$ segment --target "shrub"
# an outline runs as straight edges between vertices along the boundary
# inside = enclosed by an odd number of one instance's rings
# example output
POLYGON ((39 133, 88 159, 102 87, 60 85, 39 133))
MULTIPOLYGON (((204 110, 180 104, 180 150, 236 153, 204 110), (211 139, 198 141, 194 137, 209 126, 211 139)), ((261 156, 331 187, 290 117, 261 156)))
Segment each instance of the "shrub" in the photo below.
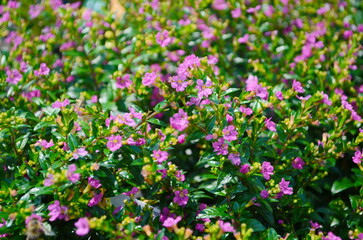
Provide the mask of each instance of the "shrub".
POLYGON ((1 236, 12 239, 39 239, 225 239, 363 239, 363 167, 362 92, 362 5, 357 1, 288 1, 235 1, 231 0, 167 1, 126 1, 119 5, 117 1, 96 9, 82 8, 81 3, 63 4, 58 0, 8 2, 1 4, 0 120, 1 236))

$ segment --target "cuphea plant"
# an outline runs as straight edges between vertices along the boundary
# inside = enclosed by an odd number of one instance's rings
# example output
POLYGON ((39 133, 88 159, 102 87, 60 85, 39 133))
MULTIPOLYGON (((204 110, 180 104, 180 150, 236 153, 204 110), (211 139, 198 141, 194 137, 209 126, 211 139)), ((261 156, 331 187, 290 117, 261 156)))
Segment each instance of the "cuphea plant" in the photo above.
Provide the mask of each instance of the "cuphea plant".
POLYGON ((363 155, 362 104, 363 96, 362 65, 363 10, 359 1, 312 1, 306 0, 256 1, 213 0, 183 1, 111 1, 91 10, 92 1, 67 3, 57 0, 37 1, 2 1, 0 7, 0 100, 0 238, 16 239, 124 239, 363 239, 363 155))

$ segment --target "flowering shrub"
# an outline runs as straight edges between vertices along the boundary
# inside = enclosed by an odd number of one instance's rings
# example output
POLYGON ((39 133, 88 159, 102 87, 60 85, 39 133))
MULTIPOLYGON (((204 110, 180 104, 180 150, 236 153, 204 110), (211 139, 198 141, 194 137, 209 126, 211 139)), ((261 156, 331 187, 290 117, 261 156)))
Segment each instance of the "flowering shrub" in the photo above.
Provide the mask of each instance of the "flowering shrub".
POLYGON ((363 128, 363 98, 362 39, 363 35, 362 6, 359 1, 314 1, 310 0, 250 1, 219 0, 177 1, 124 1, 121 6, 116 0, 95 9, 87 8, 80 3, 64 4, 59 0, 37 1, 2 1, 0 8, 1 43, 0 70, 0 200, 0 237, 13 239, 77 239, 345 239, 363 239, 363 128))

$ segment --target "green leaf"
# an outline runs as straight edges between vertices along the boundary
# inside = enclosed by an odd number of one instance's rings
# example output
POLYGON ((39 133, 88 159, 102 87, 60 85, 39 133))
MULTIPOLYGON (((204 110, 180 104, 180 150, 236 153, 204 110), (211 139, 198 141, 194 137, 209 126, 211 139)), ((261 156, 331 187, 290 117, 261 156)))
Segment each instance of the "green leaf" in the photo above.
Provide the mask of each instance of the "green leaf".
POLYGON ((197 217, 198 218, 206 218, 225 217, 229 216, 228 209, 226 205, 221 205, 223 206, 213 207, 207 208, 202 211, 197 217))
POLYGON ((157 112, 162 112, 165 107, 166 107, 167 103, 167 101, 165 100, 159 103, 154 107, 154 111, 157 112))
POLYGON ((344 177, 344 178, 336 180, 333 184, 331 190, 332 194, 335 194, 345 190, 354 186, 354 184, 351 180, 346 177, 344 177))
POLYGON ((48 127, 52 127, 57 126, 53 123, 49 122, 42 122, 38 123, 34 128, 34 131, 36 131, 42 128, 48 127))
POLYGON ((69 134, 67 139, 68 145, 70 149, 72 152, 78 147, 78 143, 76 138, 73 134, 69 134))
POLYGON ((156 118, 151 118, 147 120, 147 122, 151 122, 150 123, 162 126, 167 126, 165 123, 156 118))
POLYGON ((267 230, 267 240, 274 240, 278 239, 279 236, 275 230, 276 229, 270 228, 267 230))
POLYGON ((254 219, 248 219, 246 223, 248 227, 252 228, 254 232, 262 231, 266 229, 265 228, 258 220, 254 219))

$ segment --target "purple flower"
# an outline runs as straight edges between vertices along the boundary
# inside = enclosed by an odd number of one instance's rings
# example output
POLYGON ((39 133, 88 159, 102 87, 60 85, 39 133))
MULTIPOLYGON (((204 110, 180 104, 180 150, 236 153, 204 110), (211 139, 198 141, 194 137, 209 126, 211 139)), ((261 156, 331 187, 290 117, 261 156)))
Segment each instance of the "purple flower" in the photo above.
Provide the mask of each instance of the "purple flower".
POLYGON ((341 238, 335 235, 333 234, 335 233, 329 232, 327 236, 326 237, 322 237, 322 240, 341 240, 341 238))
POLYGON ((237 8, 231 11, 232 17, 232 18, 236 18, 240 17, 242 12, 240 8, 237 8))
POLYGON ((187 203, 189 198, 187 194, 188 194, 188 190, 186 189, 181 190, 183 191, 175 191, 175 197, 173 198, 173 202, 179 205, 180 206, 185 206, 187 203))
POLYGON ((173 128, 179 131, 183 131, 187 128, 189 124, 188 117, 187 113, 182 110, 184 109, 179 109, 179 112, 173 115, 170 119, 170 123, 173 128))
POLYGON ((28 14, 29 14, 31 19, 33 19, 39 16, 42 11, 44 10, 44 6, 43 6, 39 4, 35 5, 30 5, 29 11, 28 14))
POLYGON ((171 217, 169 217, 163 222, 163 226, 168 228, 171 227, 172 227, 178 223, 181 219, 181 217, 179 216, 175 218, 175 219, 171 217))
POLYGON ((275 94, 275 95, 278 99, 282 101, 284 99, 283 96, 282 92, 281 91, 277 91, 275 94))
POLYGON ((75 149, 73 153, 73 157, 74 159, 78 159, 79 157, 83 157, 87 155, 88 154, 88 150, 87 152, 83 146, 82 148, 76 149, 75 149))
POLYGON ((250 165, 248 164, 243 164, 241 167, 240 172, 245 174, 249 172, 250 170, 250 165))
POLYGON ((101 185, 100 181, 91 177, 88 177, 88 184, 92 187, 97 188, 101 187, 102 183, 101 185))
POLYGON ((238 132, 235 130, 235 126, 231 125, 228 125, 230 126, 225 127, 222 132, 223 132, 223 138, 228 141, 232 141, 237 140, 237 138, 238 132))
POLYGON ((146 86, 150 86, 154 84, 158 76, 156 73, 152 72, 150 73, 146 73, 142 80, 142 84, 146 86))
POLYGON ((95 193, 93 197, 93 198, 90 199, 88 203, 88 206, 91 207, 98 205, 98 203, 102 200, 103 196, 103 193, 98 193, 100 194, 95 193))
POLYGON ((208 96, 212 94, 212 89, 208 87, 211 87, 213 85, 211 80, 207 80, 205 84, 204 84, 203 80, 199 79, 198 79, 196 83, 197 83, 196 89, 198 89, 198 96, 200 99, 204 97, 208 98, 208 96))
POLYGON ((265 124, 267 128, 271 131, 276 132, 276 125, 272 120, 271 122, 271 118, 267 119, 265 119, 265 124))
POLYGON ((330 101, 328 95, 322 92, 321 92, 323 96, 323 98, 322 102, 328 105, 332 105, 332 101, 330 101))
POLYGON ((315 230, 322 227, 321 225, 316 222, 315 224, 314 222, 310 220, 311 229, 315 230))
POLYGON ((53 140, 51 140, 48 142, 45 140, 41 140, 40 142, 40 139, 37 143, 42 146, 42 147, 46 149, 51 147, 54 146, 53 140))
POLYGON ((228 5, 226 1, 224 0, 214 0, 213 5, 212 3, 212 8, 214 8, 216 10, 223 10, 228 8, 228 5))
POLYGON ((69 100, 67 99, 65 99, 65 100, 61 102, 59 101, 57 101, 52 104, 52 108, 61 108, 65 107, 70 104, 69 100))
POLYGON ((46 178, 44 180, 44 186, 50 186, 54 184, 54 179, 53 174, 50 174, 48 173, 46 178))
POLYGON ((270 162, 266 162, 266 161, 262 163, 261 172, 263 175, 263 176, 266 180, 270 180, 270 176, 273 175, 274 168, 271 164, 270 162))
POLYGON ((129 88, 127 87, 131 86, 132 82, 130 79, 130 74, 125 74, 125 75, 121 77, 117 77, 116 80, 116 87, 120 89, 129 88))
POLYGON ((59 201, 57 200, 55 200, 54 203, 48 206, 48 210, 50 211, 49 216, 51 216, 49 220, 50 221, 54 221, 57 219, 61 220, 64 219, 67 221, 69 218, 68 214, 67 216, 68 207, 64 206, 61 206, 59 201))
POLYGON ((87 218, 79 218, 79 220, 75 223, 76 229, 77 227, 76 233, 77 235, 82 236, 87 235, 89 232, 90 228, 89 223, 87 218))
POLYGON ((239 110, 244 114, 249 115, 250 115, 254 112, 253 111, 251 108, 240 106, 239 110))
POLYGON ((14 69, 12 70, 7 70, 6 73, 7 76, 6 81, 7 82, 13 85, 15 85, 20 81, 21 81, 23 76, 20 74, 18 70, 14 69))
POLYGON ((228 155, 228 159, 232 162, 232 164, 237 166, 240 165, 241 161, 240 158, 240 154, 238 153, 234 154, 236 153, 231 153, 228 155))
POLYGON ((111 151, 115 151, 119 149, 120 147, 121 149, 122 143, 122 136, 118 135, 113 135, 109 137, 106 137, 106 138, 108 141, 106 145, 109 150, 111 151))
POLYGON ((319 15, 323 15, 324 14, 328 11, 330 10, 330 5, 329 4, 325 4, 325 5, 317 10, 317 14, 319 15))
POLYGON ((172 43, 174 39, 169 36, 169 32, 166 30, 162 31, 164 32, 158 32, 156 35, 156 41, 161 47, 165 47, 171 44, 172 44, 172 43))
POLYGON ((219 138, 218 141, 212 143, 213 149, 214 147, 214 152, 217 152, 217 155, 227 155, 228 153, 228 144, 226 143, 225 142, 223 138, 219 138))
POLYGON ((136 187, 133 187, 131 191, 123 193, 124 195, 128 196, 132 196, 136 195, 139 191, 140 190, 136 187))
POLYGON ((188 81, 184 80, 178 76, 175 76, 171 77, 167 80, 171 83, 171 87, 175 89, 176 89, 177 92, 181 92, 185 90, 189 84, 188 81))
POLYGON ((268 198, 269 194, 267 190, 262 190, 260 193, 260 195, 263 199, 268 198))
POLYGON ((357 150, 355 153, 355 154, 352 159, 355 164, 360 164, 362 162, 363 156, 363 151, 361 151, 357 150))
POLYGON ((294 78, 292 86, 295 91, 299 93, 304 93, 305 91, 302 86, 300 82, 295 80, 294 78))
POLYGON ((219 226, 223 232, 235 232, 235 230, 229 222, 224 222, 221 220, 218 221, 219 225, 219 226))
POLYGON ((292 187, 288 187, 290 182, 291 181, 286 181, 283 177, 279 184, 280 192, 281 190, 282 195, 292 195, 293 193, 293 189, 292 187))
POLYGON ((204 224, 198 223, 197 223, 195 227, 196 230, 200 232, 204 232, 205 230, 204 224))
POLYGON ((292 164, 293 168, 298 169, 303 169, 303 168, 305 164, 305 162, 299 157, 295 158, 292 162, 292 164))
POLYGON ((153 152, 153 156, 157 161, 160 164, 168 159, 168 155, 169 156, 168 152, 159 150, 154 150, 153 152))
POLYGON ((238 43, 243 44, 247 43, 249 39, 249 34, 246 34, 242 37, 238 38, 237 42, 238 40, 238 43))
POLYGON ((256 76, 250 75, 246 81, 246 89, 247 91, 251 91, 255 92, 256 96, 257 96, 265 100, 269 99, 268 98, 268 94, 267 89, 266 87, 262 87, 259 83, 258 85, 258 79, 256 76))
POLYGON ((77 169, 76 165, 74 164, 70 164, 68 168, 67 175, 68 180, 69 180, 74 183, 78 181, 79 180, 81 175, 78 173, 74 173, 77 169))
POLYGON ((35 70, 34 73, 35 76, 48 75, 50 71, 50 70, 45 63, 41 63, 39 70, 35 70))

